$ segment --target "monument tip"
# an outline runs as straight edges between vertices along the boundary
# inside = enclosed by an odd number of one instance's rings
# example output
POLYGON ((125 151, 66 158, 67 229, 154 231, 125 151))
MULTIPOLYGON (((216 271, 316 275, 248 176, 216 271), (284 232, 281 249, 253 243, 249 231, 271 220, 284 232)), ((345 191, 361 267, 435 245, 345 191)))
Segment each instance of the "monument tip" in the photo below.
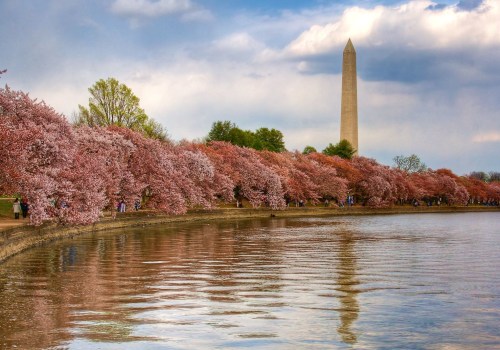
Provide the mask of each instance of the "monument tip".
POLYGON ((355 52, 355 51, 354 47, 350 38, 349 38, 344 50, 345 51, 351 51, 355 52))

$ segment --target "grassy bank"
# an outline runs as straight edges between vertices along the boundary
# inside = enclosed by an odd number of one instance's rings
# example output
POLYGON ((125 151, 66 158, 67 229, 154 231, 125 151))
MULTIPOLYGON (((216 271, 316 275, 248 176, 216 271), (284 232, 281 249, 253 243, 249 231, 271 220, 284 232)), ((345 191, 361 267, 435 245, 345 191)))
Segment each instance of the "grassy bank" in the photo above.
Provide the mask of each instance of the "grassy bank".
POLYGON ((101 232, 126 228, 172 223, 229 220, 255 218, 276 217, 281 218, 285 217, 338 216, 369 215, 412 214, 421 213, 445 213, 468 212, 500 212, 500 207, 450 207, 446 206, 436 207, 419 207, 404 206, 398 207, 378 209, 361 207, 341 208, 308 207, 302 208, 291 208, 281 211, 272 211, 268 209, 246 209, 224 208, 209 210, 192 210, 184 215, 173 216, 163 215, 147 211, 132 212, 120 214, 115 220, 108 217, 93 225, 83 226, 60 226, 53 224, 46 224, 40 227, 34 227, 26 225, 15 227, 0 231, 0 262, 5 260, 12 256, 29 248, 56 240, 87 233, 101 232))
POLYGON ((0 217, 9 217, 9 218, 13 217, 13 211, 12 204, 14 200, 13 198, 0 198, 0 217))

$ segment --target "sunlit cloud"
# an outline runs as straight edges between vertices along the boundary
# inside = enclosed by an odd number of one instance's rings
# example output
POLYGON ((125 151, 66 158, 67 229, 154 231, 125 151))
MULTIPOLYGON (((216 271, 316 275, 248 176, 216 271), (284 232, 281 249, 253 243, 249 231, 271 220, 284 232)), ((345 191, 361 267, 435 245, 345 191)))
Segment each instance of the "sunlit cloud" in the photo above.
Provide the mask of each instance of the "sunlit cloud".
POLYGON ((324 54, 344 45, 349 37, 358 45, 372 47, 399 45, 401 49, 409 48, 414 49, 432 49, 436 50, 469 47, 500 45, 500 3, 496 0, 486 0, 478 6, 466 11, 457 6, 447 6, 436 9, 431 9, 435 2, 417 0, 402 4, 396 7, 378 6, 371 8, 352 7, 345 10, 339 19, 323 25, 315 25, 305 31, 295 40, 291 42, 285 50, 291 56, 306 56, 324 54))
POLYGON ((472 139, 473 142, 478 143, 500 142, 500 131, 496 131, 498 132, 492 132, 479 134, 475 135, 472 139))
POLYGON ((228 36, 214 41, 214 48, 224 51, 237 52, 244 52, 255 51, 260 50, 265 48, 264 44, 258 41, 249 34, 244 32, 235 33, 228 36))

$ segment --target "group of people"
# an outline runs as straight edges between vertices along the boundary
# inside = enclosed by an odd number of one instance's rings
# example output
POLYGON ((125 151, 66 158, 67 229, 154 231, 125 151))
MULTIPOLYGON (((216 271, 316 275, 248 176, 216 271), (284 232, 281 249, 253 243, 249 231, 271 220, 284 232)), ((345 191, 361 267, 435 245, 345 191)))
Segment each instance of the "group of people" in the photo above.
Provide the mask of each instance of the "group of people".
POLYGON ((14 216, 15 220, 20 218, 20 217, 21 212, 22 214, 23 219, 27 217, 29 209, 29 205, 25 199, 23 199, 19 200, 19 198, 15 198, 13 205, 14 216))
MULTIPOLYGON (((24 199, 15 198, 13 205, 14 218, 19 220, 21 213, 23 218, 28 218, 29 206, 28 202, 24 199)), ((117 208, 117 212, 118 212, 122 213, 126 211, 126 205, 124 200, 122 200, 118 203, 117 208)), ((136 200, 134 204, 134 208, 137 212, 141 207, 141 202, 140 200, 136 200)), ((63 202, 60 207, 68 206, 63 202)))
MULTIPOLYGON (((126 212, 126 204, 124 200, 122 199, 117 205, 117 212, 122 213, 126 212)), ((141 207, 141 200, 137 199, 134 203, 134 208, 137 212, 141 207)))

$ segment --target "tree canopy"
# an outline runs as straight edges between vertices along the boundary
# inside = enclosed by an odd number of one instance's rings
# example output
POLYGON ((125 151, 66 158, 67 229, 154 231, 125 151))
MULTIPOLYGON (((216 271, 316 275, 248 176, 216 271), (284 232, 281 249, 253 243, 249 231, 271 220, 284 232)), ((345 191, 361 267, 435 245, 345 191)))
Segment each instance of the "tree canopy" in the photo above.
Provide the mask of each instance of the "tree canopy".
POLYGON ((139 105, 140 99, 133 93, 131 89, 114 78, 108 78, 107 80, 101 79, 88 89, 90 95, 88 108, 79 104, 79 112, 75 119, 75 125, 85 125, 93 127, 98 126, 107 126, 114 125, 131 129, 143 133, 146 137, 162 140, 167 138, 166 133, 161 124, 148 117, 143 109, 139 105))
POLYGON ((400 155, 393 158, 394 163, 396 168, 404 171, 410 173, 415 173, 424 172, 428 170, 426 164, 422 162, 418 156, 413 154, 409 156, 400 155))
POLYGON ((307 145, 304 149, 302 153, 303 154, 308 155, 306 154, 315 153, 317 152, 316 148, 312 147, 314 146, 307 145))
POLYGON ((256 130, 254 134, 255 139, 254 144, 254 148, 258 150, 268 150, 274 152, 282 152, 286 150, 283 139, 283 135, 280 131, 275 129, 271 129, 263 127, 256 130))
POLYGON ((353 155, 354 155, 356 151, 352 146, 349 141, 345 140, 342 140, 338 143, 334 145, 330 143, 322 152, 324 154, 331 156, 338 156, 344 159, 351 159, 353 155))
POLYGON ((254 132, 249 130, 241 130, 236 124, 229 121, 217 121, 212 124, 212 127, 206 138, 207 142, 220 141, 228 142, 238 146, 252 148, 258 150, 266 150, 274 152, 282 152, 286 150, 283 139, 283 134, 278 129, 271 129, 263 127, 258 129, 254 132))
POLYGON ((469 174, 469 177, 471 177, 479 180, 485 182, 496 182, 500 181, 500 172, 491 171, 487 173, 483 171, 474 171, 469 174))

